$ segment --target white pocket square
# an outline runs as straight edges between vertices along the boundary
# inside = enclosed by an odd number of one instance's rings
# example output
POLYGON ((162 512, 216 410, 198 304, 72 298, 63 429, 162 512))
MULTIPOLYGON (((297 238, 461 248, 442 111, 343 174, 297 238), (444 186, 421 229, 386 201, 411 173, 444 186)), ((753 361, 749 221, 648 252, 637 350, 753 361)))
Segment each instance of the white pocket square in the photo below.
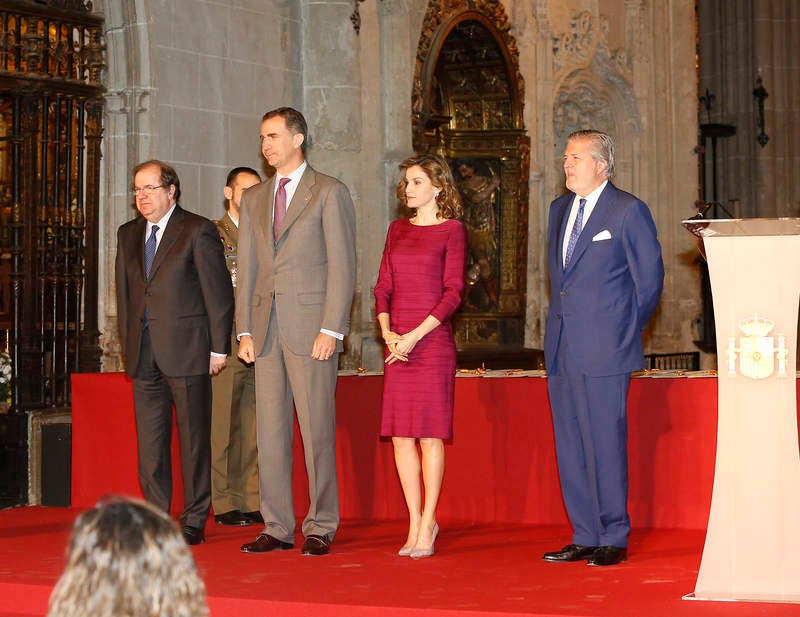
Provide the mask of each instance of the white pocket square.
POLYGON ((594 242, 611 239, 612 237, 609 231, 608 230, 604 230, 596 234, 592 239, 593 243, 594 242))

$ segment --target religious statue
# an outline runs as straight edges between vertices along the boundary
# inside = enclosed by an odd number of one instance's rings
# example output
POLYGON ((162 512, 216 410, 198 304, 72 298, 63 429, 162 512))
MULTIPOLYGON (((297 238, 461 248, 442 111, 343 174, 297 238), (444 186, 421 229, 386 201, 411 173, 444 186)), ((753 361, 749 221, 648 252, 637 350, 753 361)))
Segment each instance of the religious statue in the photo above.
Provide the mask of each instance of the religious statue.
POLYGON ((496 309, 498 301, 497 288, 498 245, 496 223, 497 216, 496 212, 499 196, 500 178, 491 167, 490 162, 477 159, 457 159, 454 166, 459 175, 458 184, 464 208, 464 222, 468 232, 469 260, 466 277, 467 286, 465 294, 464 311, 491 311, 496 309))

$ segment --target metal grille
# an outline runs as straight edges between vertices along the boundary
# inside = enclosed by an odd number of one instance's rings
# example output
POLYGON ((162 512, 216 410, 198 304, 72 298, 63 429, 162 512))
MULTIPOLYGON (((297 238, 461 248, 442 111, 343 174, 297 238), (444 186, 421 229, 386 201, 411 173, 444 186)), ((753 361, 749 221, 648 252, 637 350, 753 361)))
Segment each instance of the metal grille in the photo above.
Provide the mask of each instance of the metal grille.
POLYGON ((100 146, 102 131, 103 91, 100 81, 103 64, 102 19, 90 13, 88 3, 73 0, 49 1, 47 6, 25 2, 0 2, 0 336, 13 361, 11 412, 69 405, 71 372, 100 370, 97 323, 98 211, 100 146))

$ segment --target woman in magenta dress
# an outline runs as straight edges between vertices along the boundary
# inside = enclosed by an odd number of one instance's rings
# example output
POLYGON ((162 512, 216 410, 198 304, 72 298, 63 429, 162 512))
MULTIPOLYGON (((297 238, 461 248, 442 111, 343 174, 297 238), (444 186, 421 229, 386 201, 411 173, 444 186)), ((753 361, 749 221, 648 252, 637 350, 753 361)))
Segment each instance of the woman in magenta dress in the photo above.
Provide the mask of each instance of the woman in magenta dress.
POLYGON ((376 311, 386 348, 381 434, 392 437, 396 465, 410 518, 407 540, 397 554, 417 558, 432 556, 437 532, 436 512, 444 471, 444 439, 452 439, 453 402, 456 362, 456 352, 450 319, 461 303, 466 257, 466 231, 458 218, 461 214, 461 204, 451 171, 445 159, 437 155, 424 155, 407 159, 399 166, 402 176, 397 188, 398 199, 411 210, 411 218, 397 220, 390 224, 375 291, 376 311))

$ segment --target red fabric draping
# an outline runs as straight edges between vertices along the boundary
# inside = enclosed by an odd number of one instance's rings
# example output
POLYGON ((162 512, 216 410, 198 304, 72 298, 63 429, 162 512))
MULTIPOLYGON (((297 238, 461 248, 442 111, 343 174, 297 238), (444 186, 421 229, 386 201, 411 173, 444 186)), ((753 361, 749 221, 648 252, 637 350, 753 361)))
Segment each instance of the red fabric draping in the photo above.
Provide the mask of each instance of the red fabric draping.
MULTIPOLYGON (((546 380, 538 378, 462 378, 456 379, 455 438, 446 448, 447 467, 439 514, 443 520, 551 525, 567 524, 559 489, 546 380)), ((702 529, 706 526, 710 502, 716 439, 716 380, 706 378, 632 379, 629 397, 630 510, 633 526, 702 529)), ((136 471, 136 442, 130 379, 119 373, 73 374, 73 416, 72 505, 89 508, 105 493, 140 495, 136 471)), ((405 517, 405 508, 395 471, 390 441, 379 439, 381 376, 348 376, 339 378, 337 393, 337 450, 342 517, 348 519, 392 519, 405 517)), ((309 504, 299 436, 295 438, 295 509, 301 517, 309 504)), ((182 492, 176 440, 173 433, 174 510, 180 510, 182 492)))

